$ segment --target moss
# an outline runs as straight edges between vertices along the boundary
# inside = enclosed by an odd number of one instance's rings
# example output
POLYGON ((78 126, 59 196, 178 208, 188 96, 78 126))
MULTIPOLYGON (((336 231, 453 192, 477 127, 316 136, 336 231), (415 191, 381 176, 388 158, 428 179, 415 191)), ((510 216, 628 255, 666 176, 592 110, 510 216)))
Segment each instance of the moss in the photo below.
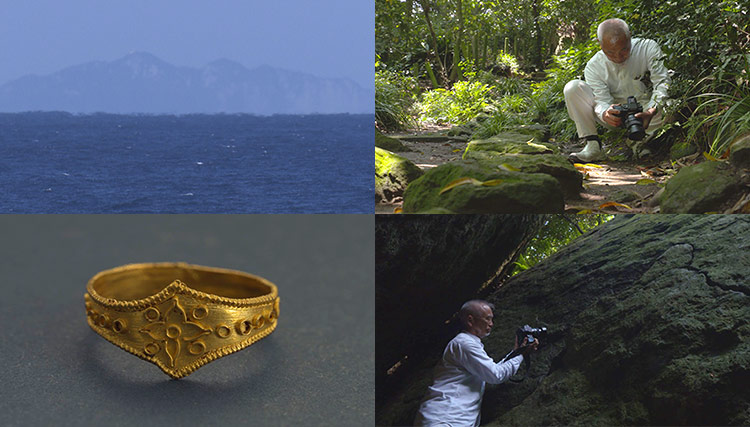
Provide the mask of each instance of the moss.
POLYGON ((410 184, 404 194, 404 212, 413 213, 437 207, 443 208, 459 213, 497 213, 562 212, 564 205, 561 189, 557 180, 547 175, 503 171, 486 167, 478 162, 467 161, 445 163, 428 171, 420 178, 410 184), (466 176, 482 181, 498 179, 503 180, 500 184, 493 186, 461 185, 440 195, 440 190, 453 181, 466 176))
POLYGON ((541 142, 535 137, 520 133, 509 133, 502 133, 486 139, 470 141, 464 153, 464 159, 472 158, 470 153, 474 151, 487 151, 499 154, 547 154, 558 153, 559 149, 555 145, 541 142))
POLYGON ((392 152, 408 152, 413 151, 405 146, 402 142, 397 139, 389 137, 384 135, 379 131, 375 130, 375 146, 392 152))
POLYGON ((568 159, 560 155, 505 155, 487 151, 473 151, 467 153, 467 157, 482 161, 480 162, 493 169, 502 169, 508 166, 512 169, 517 169, 521 172, 526 173, 541 173, 549 175, 557 179, 564 193, 565 197, 577 197, 581 191, 583 178, 582 174, 572 165, 568 159))
POLYGON ((409 183, 421 176, 423 172, 418 167, 408 160, 389 151, 376 147, 375 150, 375 188, 377 200, 389 200, 402 195, 404 190, 409 183))
POLYGON ((664 193, 660 199, 661 213, 703 213, 721 210, 723 204, 729 201, 735 194, 738 187, 738 180, 730 166, 722 162, 713 162, 709 161, 695 165, 684 167, 672 178, 667 182, 664 193))
POLYGON ((697 148, 692 144, 686 141, 682 141, 674 144, 670 149, 670 157, 672 160, 676 160, 686 156, 691 155, 697 152, 697 148))

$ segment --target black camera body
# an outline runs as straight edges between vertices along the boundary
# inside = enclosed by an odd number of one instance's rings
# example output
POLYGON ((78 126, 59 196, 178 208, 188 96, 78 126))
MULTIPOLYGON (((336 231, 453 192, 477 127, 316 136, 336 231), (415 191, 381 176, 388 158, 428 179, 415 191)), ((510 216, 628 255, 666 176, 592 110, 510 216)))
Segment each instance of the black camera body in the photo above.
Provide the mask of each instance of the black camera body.
POLYGON ((642 140, 645 136, 645 130, 643 126, 643 121, 634 115, 643 111, 642 106, 637 101, 635 97, 631 96, 627 98, 627 103, 613 106, 612 108, 618 111, 618 115, 622 120, 621 126, 628 130, 628 138, 635 141, 642 140))
POLYGON ((533 328, 528 325, 524 325, 523 327, 519 327, 516 332, 517 339, 519 345, 522 345, 525 337, 527 340, 527 344, 533 344, 536 339, 540 339, 544 340, 547 336, 547 327, 533 328))

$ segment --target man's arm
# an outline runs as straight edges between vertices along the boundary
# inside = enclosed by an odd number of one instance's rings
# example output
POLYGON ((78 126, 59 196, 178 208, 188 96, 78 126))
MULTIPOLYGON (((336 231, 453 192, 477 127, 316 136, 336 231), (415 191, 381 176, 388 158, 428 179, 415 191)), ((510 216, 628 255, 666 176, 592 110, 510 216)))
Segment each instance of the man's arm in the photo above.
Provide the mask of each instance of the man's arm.
POLYGON ((523 359, 522 355, 517 356, 505 362, 500 363, 496 363, 489 357, 480 344, 471 343, 462 347, 460 356, 462 365, 471 373, 486 382, 494 384, 501 383, 505 381, 517 372, 523 359))
MULTIPOLYGON (((604 121, 609 123, 606 119, 605 114, 614 103, 614 99, 611 94, 606 81, 606 74, 604 65, 597 61, 595 56, 595 59, 588 62, 585 68, 584 73, 586 83, 590 86, 594 94, 595 101, 594 110, 597 115, 604 121)), ((619 126, 619 122, 615 125, 613 126, 619 126)))

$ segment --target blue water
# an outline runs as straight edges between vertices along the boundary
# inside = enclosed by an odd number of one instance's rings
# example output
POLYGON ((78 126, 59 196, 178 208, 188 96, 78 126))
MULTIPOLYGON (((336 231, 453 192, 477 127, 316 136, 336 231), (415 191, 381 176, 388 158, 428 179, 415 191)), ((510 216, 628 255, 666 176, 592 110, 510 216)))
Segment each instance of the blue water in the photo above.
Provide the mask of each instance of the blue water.
POLYGON ((214 115, 156 116, 100 114, 36 113, 0 114, 0 213, 374 213, 373 115, 321 115, 260 117, 247 115, 214 115))

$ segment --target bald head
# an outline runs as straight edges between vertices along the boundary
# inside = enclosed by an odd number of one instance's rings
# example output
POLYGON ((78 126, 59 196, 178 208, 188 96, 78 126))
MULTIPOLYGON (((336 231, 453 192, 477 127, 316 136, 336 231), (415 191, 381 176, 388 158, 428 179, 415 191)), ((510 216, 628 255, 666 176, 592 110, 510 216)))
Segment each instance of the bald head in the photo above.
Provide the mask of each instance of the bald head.
POLYGON ((630 31, 626 23, 620 19, 614 18, 603 21, 598 27, 597 36, 600 46, 603 52, 609 60, 617 64, 622 64, 629 58, 631 45, 630 31))
POLYGON ((598 27, 597 32, 597 38, 601 46, 602 42, 608 42, 614 44, 618 42, 619 40, 624 39, 630 40, 630 31, 626 22, 617 18, 604 20, 598 27))
POLYGON ((493 315, 494 305, 484 300, 470 300, 463 304, 459 312, 459 317, 465 331, 481 338, 488 335, 493 324, 493 315))

